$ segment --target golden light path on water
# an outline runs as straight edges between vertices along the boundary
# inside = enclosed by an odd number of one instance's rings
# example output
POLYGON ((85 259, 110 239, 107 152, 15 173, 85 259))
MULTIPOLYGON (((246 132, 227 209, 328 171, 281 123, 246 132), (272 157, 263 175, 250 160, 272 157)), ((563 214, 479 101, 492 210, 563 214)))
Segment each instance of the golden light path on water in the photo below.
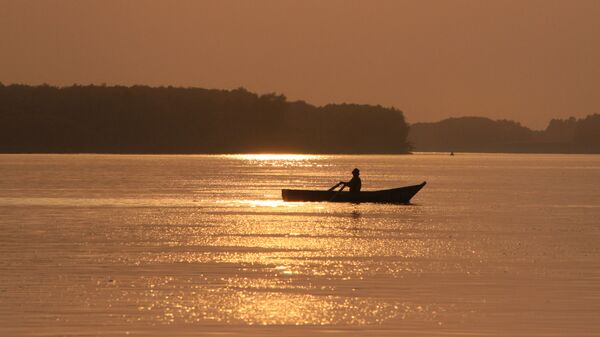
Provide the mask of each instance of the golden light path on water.
POLYGON ((315 159, 323 157, 319 155, 295 154, 237 154, 235 155, 227 155, 228 157, 246 160, 266 161, 270 161, 274 163, 284 161, 297 161, 315 159))
MULTIPOLYGON (((340 214, 343 223, 360 220, 360 211, 355 211, 346 216, 346 207, 327 206, 320 203, 284 202, 279 199, 223 199, 214 201, 220 206, 243 209, 241 213, 215 214, 215 223, 233 223, 230 228, 214 227, 202 229, 203 235, 191 231, 184 242, 165 237, 175 251, 147 254, 133 258, 143 264, 213 264, 220 267, 233 266, 240 273, 216 278, 206 275, 199 284, 190 280, 192 296, 169 293, 161 297, 157 291, 153 289, 151 305, 138 307, 143 311, 162 311, 163 315, 153 317, 169 322, 181 321, 190 322, 209 319, 229 323, 242 322, 252 325, 284 325, 379 324, 392 318, 410 315, 434 318, 437 310, 419 304, 402 301, 391 301, 362 294, 370 285, 366 284, 365 277, 372 276, 383 269, 399 273, 406 265, 386 262, 387 266, 373 262, 369 256, 398 254, 382 244, 345 234, 345 227, 340 231, 335 224, 314 222, 315 212, 321 217, 325 215, 340 221, 340 214), (362 256, 358 261, 353 261, 353 256, 362 256)), ((322 159, 326 156, 286 154, 253 154, 225 156, 261 167, 323 167, 322 159)), ((414 241, 409 244, 402 244, 406 256, 418 256, 423 243, 414 241)), ((150 287, 154 288, 172 282, 168 279, 154 279, 150 287)), ((157 231, 152 237, 161 237, 157 231)))
POLYGON ((0 227, 0 336, 105 334, 98 324, 118 335, 126 331, 142 336, 157 335, 156 328, 176 329, 174 335, 193 335, 198 333, 275 335, 299 325, 296 335, 349 332, 372 336, 442 332, 446 335, 541 336, 560 331, 562 335, 579 336, 598 311, 598 250, 597 207, 600 191, 588 182, 599 178, 600 158, 569 157, 569 161, 547 157, 461 155, 448 160, 446 155, 382 156, 258 155, 176 156, 6 156, 0 164, 0 227), (281 188, 326 189, 348 176, 357 165, 361 170, 365 189, 380 189, 430 181, 411 205, 282 202, 281 188), (584 198, 578 198, 582 186, 594 190, 584 198), (569 179, 570 185, 551 184, 559 179, 569 179), (499 181, 498 177, 510 173, 511 179, 499 181), (269 330, 244 330, 257 325, 269 330), (526 192, 518 189, 526 183, 530 187, 526 192))

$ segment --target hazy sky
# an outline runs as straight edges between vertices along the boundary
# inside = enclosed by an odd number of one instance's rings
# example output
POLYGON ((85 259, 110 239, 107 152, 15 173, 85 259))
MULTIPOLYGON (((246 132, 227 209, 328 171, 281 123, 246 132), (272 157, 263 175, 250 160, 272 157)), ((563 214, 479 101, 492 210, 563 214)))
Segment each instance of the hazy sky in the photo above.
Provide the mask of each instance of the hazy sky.
POLYGON ((234 88, 242 86, 259 93, 274 92, 283 93, 291 100, 302 99, 315 104, 350 102, 394 106, 404 111, 409 122, 436 120, 450 116, 476 115, 517 120, 528 126, 542 129, 552 117, 581 116, 600 111, 600 0, 434 1, 423 0, 405 1, 222 1, 172 1, 0 0, 0 83, 14 83, 68 85, 75 83, 138 84, 234 88))

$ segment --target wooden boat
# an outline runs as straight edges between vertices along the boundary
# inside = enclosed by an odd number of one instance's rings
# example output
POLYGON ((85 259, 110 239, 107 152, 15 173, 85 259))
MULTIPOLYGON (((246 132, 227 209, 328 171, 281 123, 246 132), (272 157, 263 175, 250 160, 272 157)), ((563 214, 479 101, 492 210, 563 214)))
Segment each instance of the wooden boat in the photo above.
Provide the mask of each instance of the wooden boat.
POLYGON ((349 192, 345 191, 331 191, 309 190, 298 190, 282 189, 282 197, 284 201, 302 201, 325 202, 353 202, 358 203, 362 202, 385 203, 409 203, 412 197, 422 189, 426 185, 426 181, 418 185, 408 186, 398 188, 374 191, 349 192))

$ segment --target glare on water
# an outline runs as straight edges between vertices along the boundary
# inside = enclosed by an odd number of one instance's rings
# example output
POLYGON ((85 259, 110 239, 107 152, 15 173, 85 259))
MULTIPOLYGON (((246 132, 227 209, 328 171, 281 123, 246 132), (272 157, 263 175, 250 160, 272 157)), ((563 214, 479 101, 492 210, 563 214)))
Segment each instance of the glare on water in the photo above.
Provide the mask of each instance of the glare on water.
POLYGON ((244 160, 257 161, 268 161, 274 163, 278 163, 290 161, 300 161, 304 160, 317 159, 323 156, 318 155, 298 154, 239 154, 235 155, 230 155, 226 157, 236 158, 244 160))
POLYGON ((330 156, 262 154, 256 155, 190 156, 36 155, 0 155, 0 335, 121 335, 126 332, 139 335, 194 335, 200 330, 207 334, 258 335, 356 333, 363 335, 438 335, 465 334, 499 336, 588 335, 600 332, 596 317, 600 309, 600 223, 600 157, 551 155, 420 154, 409 156, 330 156), (339 181, 348 179, 354 166, 361 169, 364 189, 381 189, 429 181, 409 206, 368 204, 286 203, 281 200, 281 188, 327 189, 339 181))

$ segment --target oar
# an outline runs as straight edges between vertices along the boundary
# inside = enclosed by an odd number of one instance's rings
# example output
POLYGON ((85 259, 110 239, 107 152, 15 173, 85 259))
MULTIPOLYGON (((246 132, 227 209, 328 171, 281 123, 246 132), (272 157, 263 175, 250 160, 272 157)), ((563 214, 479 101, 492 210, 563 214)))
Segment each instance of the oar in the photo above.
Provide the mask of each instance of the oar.
POLYGON ((344 183, 341 182, 337 184, 330 188, 328 191, 332 191, 336 188, 342 184, 344 183))
MULTIPOLYGON (((333 201, 340 193, 341 192, 345 189, 346 185, 342 182, 339 184, 338 185, 343 184, 342 188, 335 193, 329 200, 329 201, 333 201)), ((335 186, 337 187, 337 185, 335 186)))

